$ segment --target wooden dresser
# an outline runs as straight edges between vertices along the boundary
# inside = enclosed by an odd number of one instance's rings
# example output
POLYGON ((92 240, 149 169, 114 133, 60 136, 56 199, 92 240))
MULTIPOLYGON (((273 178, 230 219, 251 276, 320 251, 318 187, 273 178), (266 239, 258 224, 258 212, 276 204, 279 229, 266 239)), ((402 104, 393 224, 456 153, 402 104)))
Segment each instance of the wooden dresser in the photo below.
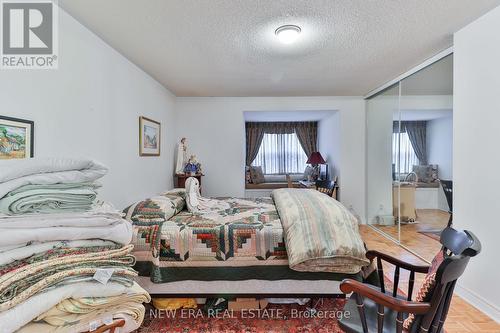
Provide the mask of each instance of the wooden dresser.
POLYGON ((198 179, 200 186, 200 193, 202 189, 202 176, 203 178, 204 174, 199 173, 194 176, 192 176, 188 174, 176 174, 174 177, 174 187, 177 188, 185 188, 185 183, 187 178, 192 177, 196 177, 194 178, 198 179))

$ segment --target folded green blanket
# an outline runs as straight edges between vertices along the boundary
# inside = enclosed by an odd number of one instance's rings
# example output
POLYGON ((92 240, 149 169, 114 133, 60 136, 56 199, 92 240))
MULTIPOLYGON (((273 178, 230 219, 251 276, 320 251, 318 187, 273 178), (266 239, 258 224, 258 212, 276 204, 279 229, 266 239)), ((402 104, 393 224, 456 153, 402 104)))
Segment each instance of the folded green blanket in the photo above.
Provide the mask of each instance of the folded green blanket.
POLYGON ((34 213, 80 212, 90 210, 96 198, 96 189, 100 185, 89 183, 83 183, 79 184, 62 184, 40 185, 28 185, 22 186, 10 192, 0 200, 0 213, 11 215, 34 213))

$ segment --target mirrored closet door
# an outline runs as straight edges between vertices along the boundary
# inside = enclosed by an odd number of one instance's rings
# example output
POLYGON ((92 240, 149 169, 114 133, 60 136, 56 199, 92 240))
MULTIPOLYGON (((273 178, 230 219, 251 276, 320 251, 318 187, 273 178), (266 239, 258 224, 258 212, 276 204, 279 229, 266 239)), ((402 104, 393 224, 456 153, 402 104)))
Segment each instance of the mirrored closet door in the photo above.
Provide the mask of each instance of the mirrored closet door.
POLYGON ((367 209, 367 222, 390 238, 427 260, 431 260, 439 248, 439 235, 448 223, 451 209, 452 181, 453 66, 453 55, 449 55, 409 76, 367 100, 367 178, 368 186, 367 209))

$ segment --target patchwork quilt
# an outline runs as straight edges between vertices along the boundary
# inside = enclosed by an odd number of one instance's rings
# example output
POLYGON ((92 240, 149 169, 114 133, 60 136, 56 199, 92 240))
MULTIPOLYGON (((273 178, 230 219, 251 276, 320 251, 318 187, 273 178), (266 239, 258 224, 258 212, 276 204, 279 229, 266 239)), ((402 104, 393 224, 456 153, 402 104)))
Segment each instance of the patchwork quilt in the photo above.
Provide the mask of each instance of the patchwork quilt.
POLYGON ((161 283, 185 280, 199 280, 203 281, 260 279, 269 280, 291 279, 312 280, 340 280, 347 277, 355 278, 354 274, 342 274, 327 272, 300 272, 290 269, 285 245, 284 232, 277 210, 271 198, 240 199, 236 198, 217 198, 228 203, 228 209, 197 213, 191 213, 184 209, 184 191, 176 190, 137 203, 126 209, 126 218, 134 224, 133 242, 134 246, 134 254, 137 260, 135 268, 142 275, 150 276, 153 283, 161 283))
MULTIPOLYGON (((213 271, 223 267, 237 269, 239 274, 230 274, 231 270, 225 270, 221 279, 230 279, 240 275, 245 267, 262 266, 274 266, 289 267, 283 237, 283 230, 276 210, 270 198, 245 199, 229 198, 218 198, 229 204, 229 209, 193 214, 185 210, 179 210, 178 200, 170 195, 175 212, 167 221, 157 221, 134 218, 135 214, 128 212, 127 217, 131 216, 134 226, 133 243, 135 247, 134 251, 137 261, 136 269, 142 274, 150 274, 153 282, 167 282, 189 278, 206 280, 221 274, 213 271)), ((161 213, 152 213, 154 209, 164 210, 164 202, 150 199, 136 206, 147 208, 151 217, 161 215, 161 213)), ((145 213, 139 210, 137 215, 143 217, 145 213)))

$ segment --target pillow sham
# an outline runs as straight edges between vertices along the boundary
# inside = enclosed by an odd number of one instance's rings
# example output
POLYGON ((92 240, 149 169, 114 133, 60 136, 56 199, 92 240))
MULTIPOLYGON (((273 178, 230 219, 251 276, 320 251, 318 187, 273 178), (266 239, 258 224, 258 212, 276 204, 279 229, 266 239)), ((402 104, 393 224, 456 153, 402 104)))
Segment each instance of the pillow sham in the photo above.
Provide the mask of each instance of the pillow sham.
POLYGON ((166 192, 160 195, 142 200, 124 209, 125 219, 132 222, 139 222, 148 224, 150 223, 155 224, 166 221, 184 209, 186 203, 185 200, 186 194, 184 189, 175 189, 166 192))
POLYGON ((427 183, 436 182, 438 179, 438 165, 434 164, 430 164, 432 165, 413 165, 413 167, 412 171, 417 175, 419 183, 420 182, 427 183))
POLYGON ((250 171, 250 167, 246 166, 245 169, 245 180, 246 184, 251 184, 252 182, 250 171))
POLYGON ((261 166, 251 166, 250 169, 250 175, 252 183, 257 184, 264 183, 265 181, 265 180, 262 168, 261 166))

